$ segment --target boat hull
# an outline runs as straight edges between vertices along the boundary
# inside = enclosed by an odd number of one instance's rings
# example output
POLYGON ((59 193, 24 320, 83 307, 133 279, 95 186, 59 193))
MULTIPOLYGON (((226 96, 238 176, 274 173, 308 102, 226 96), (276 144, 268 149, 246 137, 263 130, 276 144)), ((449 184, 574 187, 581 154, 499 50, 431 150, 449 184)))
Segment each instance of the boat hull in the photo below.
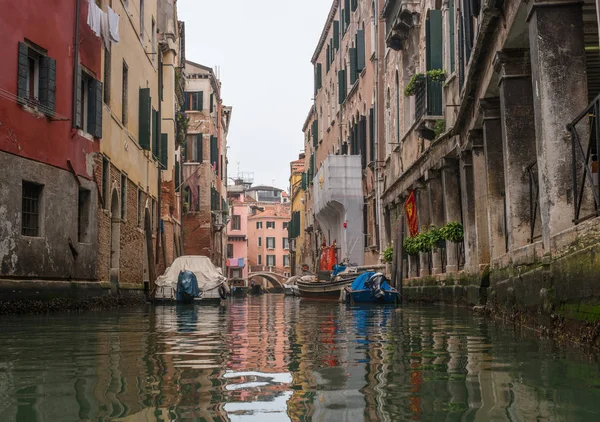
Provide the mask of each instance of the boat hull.
POLYGON ((324 299, 330 299, 337 300, 340 296, 341 291, 347 286, 352 283, 352 280, 343 280, 345 281, 323 282, 314 282, 310 283, 302 282, 297 282, 298 290, 302 298, 324 299))
POLYGON ((396 291, 384 291, 384 296, 380 298, 377 298, 372 295, 370 290, 359 290, 357 291, 351 291, 348 293, 350 297, 352 302, 357 303, 364 303, 387 304, 393 304, 398 303, 400 299, 400 294, 396 291))

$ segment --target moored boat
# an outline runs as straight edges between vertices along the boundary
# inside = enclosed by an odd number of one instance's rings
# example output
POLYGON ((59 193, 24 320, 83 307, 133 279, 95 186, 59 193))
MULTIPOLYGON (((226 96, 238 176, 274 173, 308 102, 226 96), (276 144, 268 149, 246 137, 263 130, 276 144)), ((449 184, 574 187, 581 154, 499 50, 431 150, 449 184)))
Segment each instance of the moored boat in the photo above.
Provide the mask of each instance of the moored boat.
POLYGON ((346 302, 351 303, 367 303, 390 304, 396 304, 400 302, 400 294, 396 289, 390 286, 383 274, 372 272, 366 272, 361 274, 353 281, 351 286, 345 287, 346 302))
POLYGON ((323 299, 330 299, 337 300, 339 297, 342 290, 352 282, 354 278, 339 277, 331 281, 322 281, 318 280, 314 277, 303 277, 297 281, 297 285, 300 296, 304 298, 323 299))

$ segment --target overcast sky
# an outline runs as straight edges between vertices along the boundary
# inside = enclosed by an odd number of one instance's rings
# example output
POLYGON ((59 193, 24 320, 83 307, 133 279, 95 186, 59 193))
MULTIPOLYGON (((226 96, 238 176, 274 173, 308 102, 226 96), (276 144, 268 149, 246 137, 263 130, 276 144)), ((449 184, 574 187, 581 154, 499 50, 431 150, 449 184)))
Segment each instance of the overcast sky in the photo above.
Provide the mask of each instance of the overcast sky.
POLYGON ((300 1, 278 0, 178 0, 178 18, 186 22, 186 59, 214 68, 218 66, 222 83, 222 96, 225 104, 234 107, 228 139, 229 176, 234 176, 239 171, 255 173, 255 185, 265 184, 287 189, 289 184, 290 161, 296 160, 303 147, 302 126, 312 104, 313 84, 313 68, 310 62, 332 3, 332 0, 304 0, 300 1))

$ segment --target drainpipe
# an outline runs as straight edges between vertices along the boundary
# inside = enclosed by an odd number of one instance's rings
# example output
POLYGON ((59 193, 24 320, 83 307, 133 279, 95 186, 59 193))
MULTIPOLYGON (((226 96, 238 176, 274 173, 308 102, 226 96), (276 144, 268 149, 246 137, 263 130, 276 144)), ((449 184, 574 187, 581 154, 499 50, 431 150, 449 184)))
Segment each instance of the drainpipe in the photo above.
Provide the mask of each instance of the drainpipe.
POLYGON ((377 141, 375 144, 375 167, 376 201, 376 211, 378 223, 379 239, 380 243, 379 248, 382 249, 384 239, 383 232, 384 222, 382 216, 381 204, 382 198, 381 199, 380 164, 380 128, 381 122, 379 116, 379 110, 382 108, 379 100, 380 96, 380 88, 379 84, 380 74, 380 66, 382 62, 380 58, 380 26, 379 22, 380 0, 375 0, 375 14, 376 54, 376 58, 377 64, 375 70, 375 90, 376 94, 375 105, 375 114, 374 118, 375 122, 375 130, 377 141))
MULTIPOLYGON (((162 97, 161 93, 162 83, 162 55, 159 47, 156 52, 157 55, 158 77, 158 110, 156 134, 158 147, 157 153, 158 155, 158 175, 157 179, 158 187, 157 210, 158 221, 156 233, 156 253, 155 261, 157 265, 160 260, 161 248, 161 244, 162 200, 162 172, 160 160, 161 156, 161 141, 162 119, 162 97)), ((165 261, 165 269, 167 265, 165 261)))
POLYGON ((79 43, 79 19, 81 7, 81 0, 76 0, 75 28, 74 47, 74 60, 73 83, 73 94, 72 117, 72 128, 76 128, 77 102, 77 88, 79 81, 79 43))

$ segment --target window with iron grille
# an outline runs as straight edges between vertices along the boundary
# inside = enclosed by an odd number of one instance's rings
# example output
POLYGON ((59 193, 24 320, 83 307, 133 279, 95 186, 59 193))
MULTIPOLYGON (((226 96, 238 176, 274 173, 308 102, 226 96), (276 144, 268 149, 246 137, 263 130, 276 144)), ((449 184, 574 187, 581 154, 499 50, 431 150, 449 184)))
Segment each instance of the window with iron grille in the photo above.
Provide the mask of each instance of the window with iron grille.
POLYGON ((139 227, 141 227, 143 219, 142 197, 142 190, 138 188, 137 193, 137 211, 138 209, 137 216, 137 223, 139 227))
POLYGON ((43 185, 30 182, 23 181, 22 186, 22 235, 26 236, 37 237, 41 235, 40 225, 41 215, 41 206, 43 185))
POLYGON ((239 215, 233 215, 232 222, 232 230, 241 230, 241 216, 239 215))
POLYGON ((102 162, 102 188, 103 208, 108 210, 108 192, 109 188, 110 168, 110 164, 109 160, 105 157, 103 157, 102 162))

